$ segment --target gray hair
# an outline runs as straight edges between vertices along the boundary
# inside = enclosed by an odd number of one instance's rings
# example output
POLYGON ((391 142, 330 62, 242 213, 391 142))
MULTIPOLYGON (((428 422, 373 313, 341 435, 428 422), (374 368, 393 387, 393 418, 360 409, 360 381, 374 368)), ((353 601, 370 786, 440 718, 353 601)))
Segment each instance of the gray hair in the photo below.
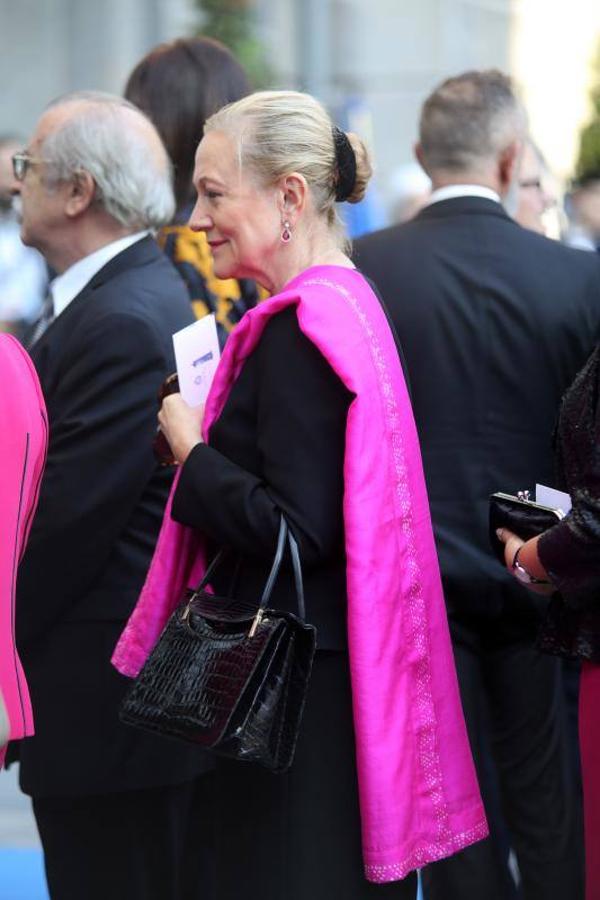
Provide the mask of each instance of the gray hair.
POLYGON ((515 94, 510 78, 497 70, 482 71, 470 71, 444 81, 425 101, 420 118, 420 142, 424 163, 429 172, 443 170, 456 173, 478 170, 484 164, 493 160, 513 142, 525 140, 526 118, 525 113, 515 94))
POLYGON ((175 210, 170 161, 156 130, 148 118, 132 104, 120 97, 99 92, 76 92, 61 97, 51 103, 48 108, 81 103, 81 108, 44 139, 43 146, 44 158, 48 160, 49 168, 46 180, 49 185, 70 180, 79 172, 89 172, 96 186, 95 202, 121 225, 128 229, 159 228, 172 220, 175 210), (152 131, 157 138, 153 147, 152 131), (137 117, 141 126, 131 119, 137 117))

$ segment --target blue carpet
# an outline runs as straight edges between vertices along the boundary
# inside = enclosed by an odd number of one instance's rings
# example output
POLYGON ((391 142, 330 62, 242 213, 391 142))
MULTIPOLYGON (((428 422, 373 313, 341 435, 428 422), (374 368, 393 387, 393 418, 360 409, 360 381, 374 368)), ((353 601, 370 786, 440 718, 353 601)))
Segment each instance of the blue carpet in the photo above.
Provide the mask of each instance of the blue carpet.
MULTIPOLYGON (((44 875, 41 851, 28 849, 0 849, 0 900, 49 900, 44 875)), ((420 878, 417 900, 422 900, 420 878)))
POLYGON ((36 849, 11 849, 1 848, 0 853, 0 900, 49 900, 44 875, 41 851, 36 849))

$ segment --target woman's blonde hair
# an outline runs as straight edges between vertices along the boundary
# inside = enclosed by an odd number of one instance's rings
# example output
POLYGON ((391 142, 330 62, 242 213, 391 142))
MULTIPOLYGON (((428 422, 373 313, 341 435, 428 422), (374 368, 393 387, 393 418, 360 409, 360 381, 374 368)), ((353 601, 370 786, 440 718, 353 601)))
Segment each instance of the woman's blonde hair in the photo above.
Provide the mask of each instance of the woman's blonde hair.
MULTIPOLYGON (((311 191, 317 215, 323 215, 331 228, 341 230, 341 225, 335 210, 336 196, 339 192, 340 175, 333 123, 323 105, 313 97, 305 93, 289 91, 260 91, 224 107, 208 119, 205 126, 205 133, 216 130, 228 133, 238 142, 241 165, 249 168, 266 184, 271 184, 287 174, 297 172, 304 176, 311 191)), ((352 182, 339 200, 356 203, 363 199, 372 170, 369 154, 362 140, 354 134, 348 132, 347 138, 354 154, 356 174, 352 182)))

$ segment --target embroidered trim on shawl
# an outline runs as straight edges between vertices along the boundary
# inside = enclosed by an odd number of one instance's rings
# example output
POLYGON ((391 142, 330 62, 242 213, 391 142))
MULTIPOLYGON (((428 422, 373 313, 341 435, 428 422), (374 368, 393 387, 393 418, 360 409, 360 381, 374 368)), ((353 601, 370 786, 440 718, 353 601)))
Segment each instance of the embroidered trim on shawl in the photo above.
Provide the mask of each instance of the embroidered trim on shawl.
MULTIPOLYGON (((350 305, 357 316, 368 338, 371 354, 382 388, 382 394, 385 400, 385 413, 392 437, 393 455, 396 474, 396 492, 402 514, 402 527, 408 548, 411 583, 408 599, 409 639, 419 649, 421 658, 416 671, 418 721, 423 724, 416 729, 419 748, 418 758, 434 809, 438 825, 439 844, 449 847, 448 853, 455 851, 449 824, 436 738, 437 721, 430 685, 428 660, 431 656, 427 624, 428 620, 419 575, 419 566, 413 540, 412 505, 407 475, 406 456, 401 430, 399 426, 400 420, 395 394, 379 341, 357 299, 348 289, 323 278, 308 279, 305 284, 322 285, 341 294, 350 305)), ((436 844, 436 854, 445 855, 436 844)), ((392 868, 402 868, 407 863, 399 863, 392 868)))
POLYGON ((488 833, 487 823, 483 822, 477 826, 450 838, 447 844, 430 844, 415 853, 407 859, 401 862, 383 865, 365 865, 364 869, 367 880, 374 883, 386 883, 401 880, 413 871, 425 865, 447 857, 458 852, 487 837, 488 833))

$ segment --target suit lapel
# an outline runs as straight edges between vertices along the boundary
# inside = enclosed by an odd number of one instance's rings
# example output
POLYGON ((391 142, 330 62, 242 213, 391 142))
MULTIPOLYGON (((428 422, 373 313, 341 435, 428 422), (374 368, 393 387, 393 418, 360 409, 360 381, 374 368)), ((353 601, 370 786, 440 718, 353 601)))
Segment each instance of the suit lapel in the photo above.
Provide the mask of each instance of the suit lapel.
POLYGON ((49 388, 47 381, 51 372, 57 371, 59 365, 64 336, 71 333, 86 313, 97 289, 126 270, 153 262, 162 252, 152 237, 147 236, 124 250, 112 259, 95 274, 90 281, 70 303, 62 313, 56 317, 39 339, 31 348, 30 353, 45 391, 49 388))

